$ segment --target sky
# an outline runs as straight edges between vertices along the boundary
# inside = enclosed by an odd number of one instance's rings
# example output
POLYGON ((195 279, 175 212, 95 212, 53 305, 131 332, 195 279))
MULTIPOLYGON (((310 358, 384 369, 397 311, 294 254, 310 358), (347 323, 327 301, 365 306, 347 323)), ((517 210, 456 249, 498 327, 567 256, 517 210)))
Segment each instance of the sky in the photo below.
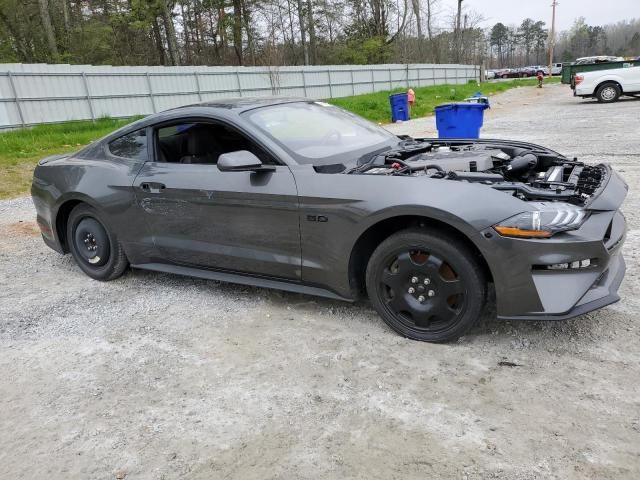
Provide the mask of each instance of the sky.
MULTIPOLYGON (((589 25, 602 25, 628 19, 640 17, 640 0, 558 0, 559 4, 557 8, 557 26, 559 30, 565 30, 570 28, 577 17, 584 16, 589 25)), ((535 20, 544 20, 550 27, 552 10, 551 8, 552 0, 464 0, 464 4, 471 10, 481 13, 486 20, 484 26, 491 26, 500 21, 508 25, 521 23, 523 19, 529 17, 535 20)), ((457 0, 441 0, 444 10, 456 11, 457 0)))

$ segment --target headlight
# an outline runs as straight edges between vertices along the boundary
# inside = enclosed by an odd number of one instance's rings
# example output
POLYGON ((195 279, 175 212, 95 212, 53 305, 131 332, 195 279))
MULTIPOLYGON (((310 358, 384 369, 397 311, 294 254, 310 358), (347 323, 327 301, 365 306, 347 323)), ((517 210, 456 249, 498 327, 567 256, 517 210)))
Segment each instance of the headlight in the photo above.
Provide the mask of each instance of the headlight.
POLYGON ((586 219, 588 214, 584 209, 570 204, 558 203, 555 204, 535 203, 536 211, 526 212, 521 213, 501 222, 493 227, 494 229, 503 236, 525 238, 548 238, 559 232, 578 229, 586 219))

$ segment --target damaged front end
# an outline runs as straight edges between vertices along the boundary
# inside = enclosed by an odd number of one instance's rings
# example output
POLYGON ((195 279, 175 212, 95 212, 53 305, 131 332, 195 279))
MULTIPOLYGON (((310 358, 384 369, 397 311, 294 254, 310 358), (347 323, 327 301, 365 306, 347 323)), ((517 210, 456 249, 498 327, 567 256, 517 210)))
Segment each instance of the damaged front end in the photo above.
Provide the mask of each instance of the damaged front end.
POLYGON ((525 201, 560 201, 585 207, 609 175, 609 167, 605 165, 587 165, 575 159, 571 160, 558 153, 540 146, 526 143, 497 140, 454 141, 432 140, 405 140, 396 148, 362 160, 358 166, 346 173, 367 175, 422 176, 437 179, 480 183, 505 192, 525 201))
POLYGON ((626 222, 620 208, 629 189, 621 177, 606 164, 590 165, 568 158, 549 149, 528 143, 497 140, 461 140, 445 141, 437 140, 406 140, 397 148, 361 161, 349 174, 421 177, 445 181, 480 184, 525 202, 522 211, 481 231, 482 242, 477 245, 490 267, 496 290, 498 317, 506 319, 539 319, 556 320, 570 318, 619 301, 617 292, 625 272, 625 266, 621 251, 626 235, 626 222))

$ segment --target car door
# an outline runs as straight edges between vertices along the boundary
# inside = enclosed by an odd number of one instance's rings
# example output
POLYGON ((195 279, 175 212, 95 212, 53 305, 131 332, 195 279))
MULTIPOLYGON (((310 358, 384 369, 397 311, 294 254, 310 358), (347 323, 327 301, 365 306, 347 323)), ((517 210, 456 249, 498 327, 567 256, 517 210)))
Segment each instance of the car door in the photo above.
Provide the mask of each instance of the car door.
POLYGON ((164 260, 183 265, 270 276, 296 280, 300 278, 301 262, 297 189, 292 173, 287 166, 280 163, 242 134, 222 122, 177 122, 154 128, 152 133, 155 143, 153 158, 143 166, 134 183, 137 200, 145 213, 145 220, 152 233, 155 246, 164 260), (222 172, 215 166, 219 154, 244 149, 259 149, 258 155, 263 161, 275 165, 272 172, 222 172), (207 127, 211 128, 199 142, 193 140, 194 125, 201 129, 207 127))

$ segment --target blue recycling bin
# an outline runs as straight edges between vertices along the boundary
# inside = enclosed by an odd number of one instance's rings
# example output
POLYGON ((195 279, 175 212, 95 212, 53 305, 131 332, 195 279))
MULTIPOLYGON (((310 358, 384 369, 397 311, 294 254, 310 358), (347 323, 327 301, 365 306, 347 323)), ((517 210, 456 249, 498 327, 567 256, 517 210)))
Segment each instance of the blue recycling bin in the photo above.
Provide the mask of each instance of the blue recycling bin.
POLYGON ((410 119, 409 112, 408 93, 400 93, 398 94, 394 94, 389 96, 392 118, 392 122, 394 123, 398 121, 406 121, 410 119))
POLYGON ((435 108, 436 116, 436 124, 440 138, 451 138, 474 139, 479 138, 480 130, 483 124, 484 111, 490 106, 483 103, 451 103, 438 106, 435 108))

